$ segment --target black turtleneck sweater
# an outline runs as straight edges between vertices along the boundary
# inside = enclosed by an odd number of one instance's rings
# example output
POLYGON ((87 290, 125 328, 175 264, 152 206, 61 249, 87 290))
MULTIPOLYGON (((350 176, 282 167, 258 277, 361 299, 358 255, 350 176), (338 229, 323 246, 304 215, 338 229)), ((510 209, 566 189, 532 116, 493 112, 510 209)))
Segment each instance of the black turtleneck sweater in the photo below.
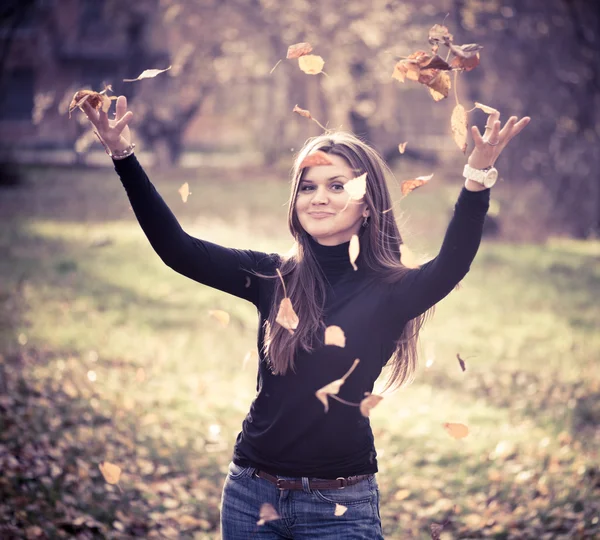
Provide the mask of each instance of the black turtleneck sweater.
MULTIPOLYGON (((359 409, 330 399, 328 413, 314 394, 318 389, 343 376, 357 357, 361 361, 341 388, 338 397, 357 404, 373 386, 383 367, 395 350, 395 344, 407 321, 423 313, 447 295, 467 273, 480 244, 483 224, 489 204, 489 190, 472 192, 462 188, 438 256, 418 269, 410 271, 401 281, 394 284, 385 283, 360 265, 360 256, 357 262, 359 270, 354 272, 349 260, 348 242, 335 246, 323 246, 311 239, 311 245, 329 283, 324 306, 325 326, 336 325, 342 328, 346 336, 346 347, 319 346, 311 353, 299 352, 295 358, 296 371, 274 376, 262 355, 258 367, 258 391, 236 442, 233 459, 239 465, 256 467, 277 475, 329 478, 377 472, 376 452, 369 419, 362 416, 359 409)), ((134 155, 114 163, 139 223, 155 251, 168 266, 193 280, 252 302, 257 308, 259 317, 258 350, 263 348, 263 324, 269 315, 275 281, 256 277, 255 272, 272 275, 281 261, 280 255, 224 247, 192 237, 186 233, 151 183, 134 155)))

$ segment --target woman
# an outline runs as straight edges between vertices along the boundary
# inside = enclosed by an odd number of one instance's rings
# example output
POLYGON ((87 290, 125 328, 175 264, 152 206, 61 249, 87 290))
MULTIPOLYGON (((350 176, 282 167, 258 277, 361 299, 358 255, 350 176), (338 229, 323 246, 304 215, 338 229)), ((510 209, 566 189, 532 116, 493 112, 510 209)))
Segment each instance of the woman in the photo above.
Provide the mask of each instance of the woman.
POLYGON ((390 386, 396 387, 410 380, 416 368, 416 339, 427 312, 453 289, 467 273, 477 251, 495 177, 492 166, 507 143, 526 126, 530 119, 511 117, 501 130, 498 112, 490 115, 483 138, 476 127, 471 129, 475 147, 464 170, 467 177, 438 257, 417 269, 408 269, 400 263, 401 238, 391 210, 392 203, 385 181, 386 165, 375 151, 350 133, 330 133, 308 140, 295 160, 288 222, 296 247, 287 257, 248 250, 230 249, 191 237, 182 228, 154 188, 134 156, 127 125, 132 118, 123 95, 117 101, 115 121, 85 103, 83 107, 105 145, 126 190, 134 212, 155 251, 169 267, 194 280, 252 302, 258 309, 260 319, 258 340, 260 354, 257 394, 238 437, 223 490, 221 528, 224 540, 257 538, 382 539, 375 446, 369 422, 352 403, 359 403, 372 388, 384 365, 390 366, 390 386), (287 328, 278 322, 278 309, 286 294, 299 318, 297 328, 287 328), (337 397, 345 403, 329 398, 326 408, 314 392, 348 373, 337 397), (366 193, 358 200, 351 198, 344 184, 366 172, 366 193), (340 326, 347 340, 344 347, 323 344, 326 326, 340 326), (260 509, 267 502, 277 511, 277 518, 257 527, 260 509), (302 166, 303 159, 319 150, 327 155, 328 165, 302 166), (349 242, 354 235, 359 236, 360 252, 354 269, 349 257, 349 242), (280 270, 285 286, 285 291, 276 271, 280 270))

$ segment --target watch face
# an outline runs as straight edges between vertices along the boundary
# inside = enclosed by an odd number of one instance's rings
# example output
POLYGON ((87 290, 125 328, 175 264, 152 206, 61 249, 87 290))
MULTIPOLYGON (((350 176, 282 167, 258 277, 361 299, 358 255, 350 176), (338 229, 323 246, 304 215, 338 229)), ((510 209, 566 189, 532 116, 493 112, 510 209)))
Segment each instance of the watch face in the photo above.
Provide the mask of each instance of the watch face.
POLYGON ((493 168, 491 168, 486 174, 483 182, 485 187, 491 187, 495 184, 498 177, 498 173, 497 169, 493 168))

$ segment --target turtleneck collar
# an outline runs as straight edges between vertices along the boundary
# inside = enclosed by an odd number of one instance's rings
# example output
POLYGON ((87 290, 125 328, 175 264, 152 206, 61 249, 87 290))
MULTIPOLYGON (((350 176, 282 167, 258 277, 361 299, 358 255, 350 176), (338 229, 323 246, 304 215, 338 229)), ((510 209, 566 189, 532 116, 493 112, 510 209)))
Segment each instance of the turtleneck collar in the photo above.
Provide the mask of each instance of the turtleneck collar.
POLYGON ((307 235, 308 241, 319 264, 328 279, 338 277, 353 269, 349 256, 349 241, 333 246, 328 246, 320 244, 311 236, 307 235))

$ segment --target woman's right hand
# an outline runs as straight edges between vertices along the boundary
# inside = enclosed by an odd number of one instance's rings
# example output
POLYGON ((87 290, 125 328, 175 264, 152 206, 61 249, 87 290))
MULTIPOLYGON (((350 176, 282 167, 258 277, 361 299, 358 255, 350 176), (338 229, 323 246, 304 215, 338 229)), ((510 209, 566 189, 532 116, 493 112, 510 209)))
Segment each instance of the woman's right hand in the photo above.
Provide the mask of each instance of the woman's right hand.
POLYGON ((127 100, 125 96, 119 96, 116 105, 116 116, 114 120, 109 120, 108 115, 101 108, 97 110, 90 105, 87 101, 82 104, 82 109, 95 128, 97 133, 107 148, 112 152, 116 152, 121 151, 129 147, 131 143, 131 136, 128 124, 133 117, 133 113, 127 110, 127 100))

